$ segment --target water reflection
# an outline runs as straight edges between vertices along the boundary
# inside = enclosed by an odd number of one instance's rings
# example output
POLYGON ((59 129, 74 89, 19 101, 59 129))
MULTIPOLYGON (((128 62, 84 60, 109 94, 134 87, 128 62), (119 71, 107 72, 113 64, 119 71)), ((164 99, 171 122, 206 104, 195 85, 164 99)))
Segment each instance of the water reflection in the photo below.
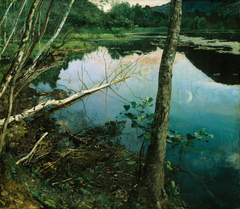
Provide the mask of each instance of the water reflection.
POLYGON ((189 59, 191 63, 195 66, 200 70, 204 72, 207 76, 211 77, 214 81, 219 82, 225 84, 240 84, 240 56, 238 55, 229 54, 223 53, 216 53, 215 51, 211 50, 195 50, 188 48, 186 55, 187 59, 189 59))
MULTIPOLYGON (((196 182, 194 178, 184 175, 179 176, 183 186, 183 196, 186 201, 195 208, 234 208, 238 207, 238 196, 239 192, 238 181, 238 174, 240 166, 239 149, 239 121, 240 111, 239 98, 240 94, 239 89, 239 85, 227 85, 216 82, 205 74, 200 70, 196 68, 184 53, 177 53, 173 71, 173 84, 171 104, 169 128, 179 131, 182 135, 206 128, 210 134, 214 134, 215 138, 211 140, 209 144, 197 143, 197 145, 215 154, 211 155, 192 153, 188 153, 183 156, 181 160, 182 167, 207 179, 212 179, 205 183, 211 190, 215 197, 210 197, 208 193, 204 190, 204 186, 196 182), (196 183, 200 186, 195 187, 196 183)), ((157 90, 157 82, 158 72, 162 50, 158 48, 146 54, 133 52, 126 56, 117 51, 118 56, 114 55, 110 48, 103 47, 99 47, 97 51, 85 55, 80 59, 68 63, 68 69, 60 71, 58 83, 59 88, 66 89, 70 88, 77 91, 99 84, 108 75, 110 79, 120 72, 125 68, 127 69, 133 67, 141 72, 124 82, 115 85, 110 88, 98 92, 73 105, 58 112, 58 116, 59 120, 69 122, 61 124, 66 124, 71 132, 76 132, 89 124, 100 125, 108 121, 116 120, 116 117, 124 110, 123 105, 127 104, 131 101, 139 101, 139 98, 145 98, 148 96, 155 98, 157 90)), ((141 143, 136 137, 139 133, 130 127, 130 121, 125 118, 127 122, 121 142, 129 149, 133 151, 139 151, 141 143)), ((48 84, 42 84, 37 86, 45 90, 51 90, 48 84)))

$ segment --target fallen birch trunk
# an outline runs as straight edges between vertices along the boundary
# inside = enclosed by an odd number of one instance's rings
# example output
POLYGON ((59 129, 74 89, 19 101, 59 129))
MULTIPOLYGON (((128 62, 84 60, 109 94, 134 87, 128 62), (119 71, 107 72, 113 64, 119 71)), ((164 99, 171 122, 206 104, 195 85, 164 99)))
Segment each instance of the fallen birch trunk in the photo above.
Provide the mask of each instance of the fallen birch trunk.
MULTIPOLYGON (((86 95, 86 94, 93 93, 100 90, 125 80, 131 77, 132 76, 126 76, 126 77, 100 86, 98 87, 82 91, 79 92, 67 98, 60 100, 50 100, 46 102, 38 104, 38 105, 28 110, 27 110, 20 114, 15 115, 10 117, 9 122, 10 123, 14 121, 18 121, 21 119, 23 119, 29 117, 46 108, 50 106, 60 106, 68 103, 76 99, 78 99, 86 95)), ((5 118, 0 120, 0 126, 2 126, 4 124, 5 118)))

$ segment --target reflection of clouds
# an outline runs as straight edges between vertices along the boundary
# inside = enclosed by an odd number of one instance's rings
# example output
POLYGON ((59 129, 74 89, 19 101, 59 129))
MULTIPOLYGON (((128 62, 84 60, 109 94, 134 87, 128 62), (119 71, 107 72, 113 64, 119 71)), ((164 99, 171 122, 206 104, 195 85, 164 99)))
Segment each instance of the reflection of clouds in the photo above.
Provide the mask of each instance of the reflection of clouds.
POLYGON ((172 103, 178 104, 178 108, 187 108, 184 106, 188 105, 189 108, 191 97, 195 105, 188 111, 197 111, 196 107, 200 113, 211 114, 215 113, 220 114, 230 115, 232 116, 236 115, 236 106, 239 106, 239 96, 240 98, 239 90, 239 86, 230 86, 215 82, 201 71, 196 68, 189 60, 187 60, 183 54, 179 54, 176 59, 175 64, 173 70, 173 82, 172 99, 172 103))
POLYGON ((227 157, 226 162, 230 164, 230 165, 227 166, 232 166, 236 169, 240 169, 240 157, 238 153, 234 153, 236 154, 232 154, 228 156, 227 157))
POLYGON ((123 57, 118 60, 113 60, 105 47, 99 47, 97 51, 84 55, 83 59, 71 62, 68 69, 64 71, 62 70, 59 76, 60 76, 61 80, 57 83, 63 85, 76 91, 81 90, 83 86, 79 80, 82 80, 88 87, 92 86, 93 82, 99 84, 102 80, 106 78, 106 75, 111 77, 107 80, 110 81, 114 76, 118 75, 118 77, 124 75, 124 72, 120 72, 125 68, 125 72, 132 68, 132 70, 140 71, 142 76, 147 77, 153 72, 158 70, 162 54, 162 50, 158 48, 155 52, 152 52, 146 55, 137 55, 135 52, 133 55, 129 55, 123 58, 123 57), (71 79, 71 81, 68 80, 71 79))

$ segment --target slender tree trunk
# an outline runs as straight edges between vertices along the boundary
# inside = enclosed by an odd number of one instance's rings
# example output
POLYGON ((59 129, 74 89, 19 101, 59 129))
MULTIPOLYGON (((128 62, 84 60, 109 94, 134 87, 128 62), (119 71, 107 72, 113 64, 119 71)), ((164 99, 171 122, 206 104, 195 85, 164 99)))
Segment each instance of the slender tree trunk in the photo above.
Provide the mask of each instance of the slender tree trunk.
POLYGON ((146 190, 146 194, 148 197, 145 202, 148 209, 160 209, 168 207, 164 205, 167 197, 165 193, 164 186, 164 164, 166 149, 166 139, 168 127, 170 105, 172 86, 172 71, 173 63, 175 58, 178 41, 180 33, 181 22, 182 16, 182 0, 171 0, 170 17, 170 24, 168 30, 168 34, 163 53, 159 71, 158 86, 158 91, 156 101, 155 113, 153 121, 152 144, 148 146, 148 149, 142 184, 143 188, 146 190))
POLYGON ((4 21, 7 16, 9 10, 15 1, 16 0, 13 0, 8 7, 3 17, 2 18, 0 24, 0 28, 1 26, 2 25, 4 21))

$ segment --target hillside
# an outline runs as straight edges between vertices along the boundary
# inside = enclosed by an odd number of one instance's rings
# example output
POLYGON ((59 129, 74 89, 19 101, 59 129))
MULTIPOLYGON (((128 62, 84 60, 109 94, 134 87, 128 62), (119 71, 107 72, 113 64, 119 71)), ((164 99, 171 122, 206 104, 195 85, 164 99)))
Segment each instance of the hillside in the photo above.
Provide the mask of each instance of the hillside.
MULTIPOLYGON (((198 10, 207 14, 208 16, 212 11, 216 11, 220 14, 225 14, 223 15, 230 14, 238 14, 240 10, 240 0, 185 0, 183 3, 183 11, 187 12, 188 13, 193 13, 197 10, 198 10)), ((170 3, 168 3, 161 6, 158 6, 152 7, 152 9, 161 13, 167 14, 168 16, 170 8, 170 3)))

